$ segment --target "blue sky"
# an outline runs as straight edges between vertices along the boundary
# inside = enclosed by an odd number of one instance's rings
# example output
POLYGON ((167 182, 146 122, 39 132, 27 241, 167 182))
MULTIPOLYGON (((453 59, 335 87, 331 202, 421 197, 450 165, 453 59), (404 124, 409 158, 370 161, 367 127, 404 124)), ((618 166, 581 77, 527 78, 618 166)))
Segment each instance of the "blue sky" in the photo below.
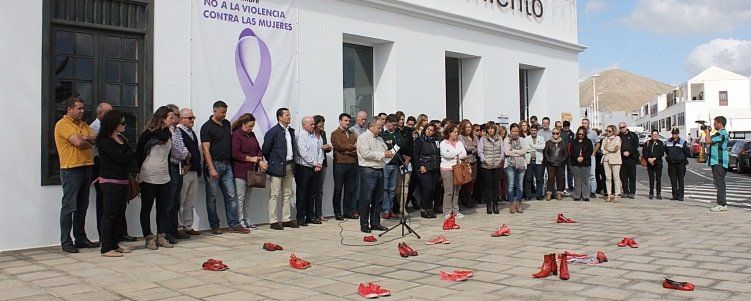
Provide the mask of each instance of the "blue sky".
POLYGON ((597 72, 613 68, 619 68, 666 83, 678 85, 712 64, 747 76, 751 76, 751 0, 578 0, 579 43, 589 48, 579 56, 581 80, 597 72))

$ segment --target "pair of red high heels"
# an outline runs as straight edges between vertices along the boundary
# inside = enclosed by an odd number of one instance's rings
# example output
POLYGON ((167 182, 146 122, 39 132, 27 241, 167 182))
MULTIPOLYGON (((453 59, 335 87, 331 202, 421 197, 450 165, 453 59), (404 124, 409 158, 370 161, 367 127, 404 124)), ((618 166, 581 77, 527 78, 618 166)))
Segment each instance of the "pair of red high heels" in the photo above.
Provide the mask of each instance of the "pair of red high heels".
POLYGON ((297 257, 296 256, 295 254, 291 254, 290 257, 289 262, 290 266, 296 269, 306 269, 310 267, 311 266, 310 262, 308 262, 297 257))
POLYGON ((375 242, 377 241, 376 237, 371 235, 372 236, 364 236, 363 241, 366 242, 375 242))
POLYGON ((223 271, 229 269, 229 267, 221 261, 220 260, 212 259, 208 259, 207 261, 203 263, 202 267, 204 270, 215 271, 223 271))
POLYGON ((358 289, 358 294, 363 297, 368 299, 386 296, 388 296, 392 293, 389 290, 385 289, 380 286, 376 284, 370 283, 366 284, 360 283, 358 289))
POLYGON ((638 248, 638 244, 633 237, 624 237, 622 241, 617 244, 617 246, 621 247, 625 247, 627 246, 633 248, 638 248))
POLYGON ((458 270, 453 272, 448 272, 440 271, 439 276, 441 280, 456 281, 464 281, 474 276, 472 271, 464 270, 458 270))
POLYGON ((561 213, 560 212, 557 216, 557 223, 576 223, 576 221, 572 219, 566 217, 561 213))
POLYGON ((495 231, 491 233, 491 237, 494 237, 507 236, 511 234, 511 231, 509 227, 505 224, 502 225, 502 226, 495 231))
POLYGON ((410 247, 405 243, 399 243, 398 245, 398 249, 400 256, 405 258, 411 256, 417 256, 418 254, 419 253, 410 247))
POLYGON ((544 256, 544 261, 540 271, 537 273, 533 274, 533 278, 545 278, 551 275, 558 275, 561 280, 569 280, 570 276, 568 269, 567 257, 567 253, 560 254, 560 271, 556 262, 556 254, 554 253, 552 254, 548 254, 544 256))
POLYGON ((284 249, 280 246, 273 243, 267 242, 263 244, 263 249, 269 251, 279 251, 284 249))
POLYGON ((443 230, 447 230, 460 229, 460 227, 456 222, 455 216, 452 214, 448 217, 450 218, 446 218, 443 224, 443 230))

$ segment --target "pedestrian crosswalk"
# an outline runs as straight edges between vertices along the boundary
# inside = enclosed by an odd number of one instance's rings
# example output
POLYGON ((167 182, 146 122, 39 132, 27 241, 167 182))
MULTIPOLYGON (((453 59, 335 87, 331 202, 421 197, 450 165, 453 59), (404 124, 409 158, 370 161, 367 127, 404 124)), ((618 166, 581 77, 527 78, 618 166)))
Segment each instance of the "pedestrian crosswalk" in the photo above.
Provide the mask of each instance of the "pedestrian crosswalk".
MULTIPOLYGON (((708 183, 704 183, 689 185, 685 186, 684 194, 687 201, 695 201, 703 203, 714 204, 717 202, 717 192, 712 182, 708 183)), ((726 199, 728 205, 741 207, 751 209, 751 194, 748 193, 748 184, 741 182, 730 182, 726 184, 726 199)), ((662 192, 663 196, 669 198, 671 195, 671 187, 663 185, 662 192)))

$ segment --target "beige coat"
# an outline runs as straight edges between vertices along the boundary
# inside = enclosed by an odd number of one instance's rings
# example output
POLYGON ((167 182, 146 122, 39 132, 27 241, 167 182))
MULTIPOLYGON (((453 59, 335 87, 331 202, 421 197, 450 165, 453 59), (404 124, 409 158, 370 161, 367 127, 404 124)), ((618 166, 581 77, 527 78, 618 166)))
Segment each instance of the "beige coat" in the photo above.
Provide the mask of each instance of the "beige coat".
POLYGON ((603 155, 602 160, 603 163, 607 162, 611 164, 622 164, 621 153, 621 139, 616 135, 611 136, 603 138, 601 142, 603 155))

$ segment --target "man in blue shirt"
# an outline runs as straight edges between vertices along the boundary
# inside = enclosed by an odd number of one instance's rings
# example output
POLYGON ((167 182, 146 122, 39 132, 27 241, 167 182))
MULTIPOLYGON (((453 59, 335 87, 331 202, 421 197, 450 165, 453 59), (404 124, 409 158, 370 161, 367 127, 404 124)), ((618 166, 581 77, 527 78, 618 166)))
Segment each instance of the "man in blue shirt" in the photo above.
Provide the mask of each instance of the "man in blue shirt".
POLYGON ((705 144, 709 146, 709 157, 708 164, 712 170, 713 179, 717 192, 717 206, 711 208, 710 211, 715 212, 722 212, 727 211, 725 177, 728 166, 728 159, 727 145, 729 137, 727 130, 725 129, 726 123, 726 118, 722 116, 715 117, 713 126, 717 132, 713 135, 709 135, 709 129, 706 130, 705 144))

